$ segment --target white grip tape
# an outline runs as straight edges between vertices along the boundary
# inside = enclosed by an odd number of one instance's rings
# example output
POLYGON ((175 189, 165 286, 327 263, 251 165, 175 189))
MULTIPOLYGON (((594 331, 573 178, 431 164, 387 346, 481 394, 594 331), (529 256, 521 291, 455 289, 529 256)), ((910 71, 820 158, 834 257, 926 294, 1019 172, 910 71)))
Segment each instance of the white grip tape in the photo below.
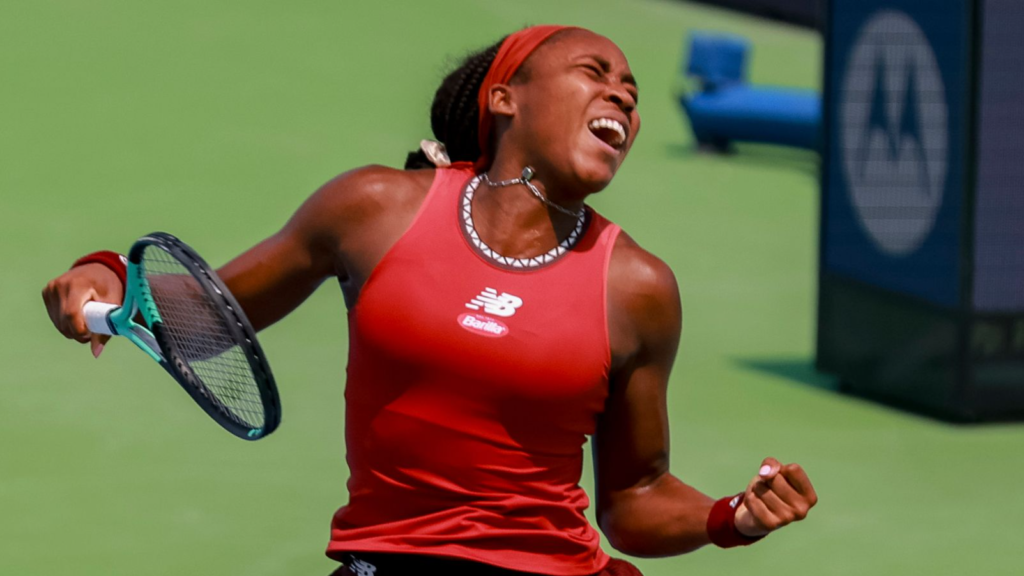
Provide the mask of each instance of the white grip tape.
POLYGON ((120 308, 120 305, 91 301, 86 303, 83 309, 89 331, 95 334, 101 334, 110 335, 114 334, 111 329, 107 321, 107 317, 111 312, 120 308))

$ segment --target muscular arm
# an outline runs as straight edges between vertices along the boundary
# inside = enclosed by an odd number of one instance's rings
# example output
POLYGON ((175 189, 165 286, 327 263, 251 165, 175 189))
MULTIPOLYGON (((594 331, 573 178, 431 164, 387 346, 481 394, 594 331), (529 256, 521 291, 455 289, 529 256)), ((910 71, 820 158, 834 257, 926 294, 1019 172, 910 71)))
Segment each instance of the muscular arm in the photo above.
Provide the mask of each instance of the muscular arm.
POLYGON ((273 324, 298 306, 328 277, 338 276, 350 306, 369 272, 408 226, 430 182, 431 172, 407 172, 376 166, 370 166, 345 173, 324 185, 303 204, 281 230, 225 265, 218 272, 238 301, 257 330, 273 324))
MULTIPOLYGON (((622 234, 613 252, 609 275, 609 327, 612 349, 611 391, 594 439, 598 521, 609 542, 620 551, 637 556, 666 556, 688 552, 710 543, 706 525, 714 500, 669 473, 669 438, 666 402, 667 384, 679 341, 681 318, 678 289, 673 275, 665 264, 642 249, 622 234)), ((765 458, 757 475, 747 484, 743 501, 734 512, 735 530, 749 536, 763 535, 804 518, 817 501, 815 490, 799 464, 783 464, 772 458, 765 458)))
MULTIPOLYGON (((257 330, 264 328, 280 319, 300 304, 329 276, 338 276, 348 304, 353 305, 366 278, 387 251, 409 226, 430 187, 433 177, 433 170, 405 171, 370 165, 344 174, 325 185, 307 200, 280 231, 228 263, 217 272, 235 296, 257 330)), ((42 293, 51 320, 57 329, 68 338, 92 343, 93 355, 98 356, 109 336, 89 333, 82 308, 90 300, 118 303, 123 299, 123 288, 116 274, 101 264, 88 264, 68 271, 48 282, 42 293)))
POLYGON ((234 259, 217 271, 246 313, 256 330, 261 330, 281 319, 300 304, 329 276, 335 272, 332 267, 333 256, 325 248, 311 242, 299 228, 303 219, 297 214, 284 229, 234 259))
POLYGON ((594 438, 598 519, 603 532, 616 549, 633 556, 665 556, 687 552, 709 543, 705 523, 714 500, 669 473, 669 430, 666 403, 667 384, 678 346, 681 326, 681 312, 677 287, 673 274, 665 264, 640 248, 630 239, 622 234, 613 254, 609 274, 609 321, 613 352, 611 392, 594 438))

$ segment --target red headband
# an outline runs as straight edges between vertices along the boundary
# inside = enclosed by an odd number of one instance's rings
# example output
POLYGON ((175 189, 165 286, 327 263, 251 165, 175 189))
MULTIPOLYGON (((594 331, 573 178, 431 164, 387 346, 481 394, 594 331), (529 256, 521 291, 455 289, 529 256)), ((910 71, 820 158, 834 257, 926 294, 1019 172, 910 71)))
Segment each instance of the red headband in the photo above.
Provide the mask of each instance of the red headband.
POLYGON ((552 25, 542 25, 530 27, 509 35, 503 42, 482 83, 478 93, 479 119, 478 133, 481 156, 475 164, 480 169, 487 167, 491 161, 488 150, 494 119, 488 108, 489 89, 496 84, 507 84, 527 58, 546 40, 557 32, 577 27, 552 25))

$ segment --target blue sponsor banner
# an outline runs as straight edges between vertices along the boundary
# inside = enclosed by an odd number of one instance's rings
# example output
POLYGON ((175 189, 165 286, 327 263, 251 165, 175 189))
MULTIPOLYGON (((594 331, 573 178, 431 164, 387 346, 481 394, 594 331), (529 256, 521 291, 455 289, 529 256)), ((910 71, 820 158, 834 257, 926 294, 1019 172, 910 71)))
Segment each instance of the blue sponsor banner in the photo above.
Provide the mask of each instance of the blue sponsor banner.
POLYGON ((970 8, 968 0, 833 0, 830 15, 830 47, 827 56, 827 116, 829 147, 824 179, 823 265, 826 271, 949 307, 960 305, 960 270, 966 146, 968 123, 970 8))
MULTIPOLYGON (((980 59, 977 183, 975 197, 974 265, 973 302, 975 310, 990 313, 1024 313, 1024 157, 1024 75, 1020 64, 1024 61, 1024 44, 1021 40, 1021 33, 1024 28, 1024 0, 984 0, 983 7, 980 59)), ((1019 333, 1020 353, 1024 357, 1024 322, 1019 333)))

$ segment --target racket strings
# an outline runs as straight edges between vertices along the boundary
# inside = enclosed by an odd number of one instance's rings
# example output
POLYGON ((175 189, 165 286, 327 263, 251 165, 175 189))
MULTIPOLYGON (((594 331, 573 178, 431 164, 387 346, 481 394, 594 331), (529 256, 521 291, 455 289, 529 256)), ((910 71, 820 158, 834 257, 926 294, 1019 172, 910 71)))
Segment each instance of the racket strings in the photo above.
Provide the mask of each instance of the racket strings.
POLYGON ((184 265, 165 251, 155 247, 148 247, 143 256, 143 269, 150 288, 151 295, 161 318, 164 335, 170 340, 179 358, 185 361, 202 383, 197 389, 227 415, 240 424, 253 428, 264 427, 265 411, 261 396, 246 354, 236 341, 232 329, 218 310, 218 303, 212 299, 184 265))

